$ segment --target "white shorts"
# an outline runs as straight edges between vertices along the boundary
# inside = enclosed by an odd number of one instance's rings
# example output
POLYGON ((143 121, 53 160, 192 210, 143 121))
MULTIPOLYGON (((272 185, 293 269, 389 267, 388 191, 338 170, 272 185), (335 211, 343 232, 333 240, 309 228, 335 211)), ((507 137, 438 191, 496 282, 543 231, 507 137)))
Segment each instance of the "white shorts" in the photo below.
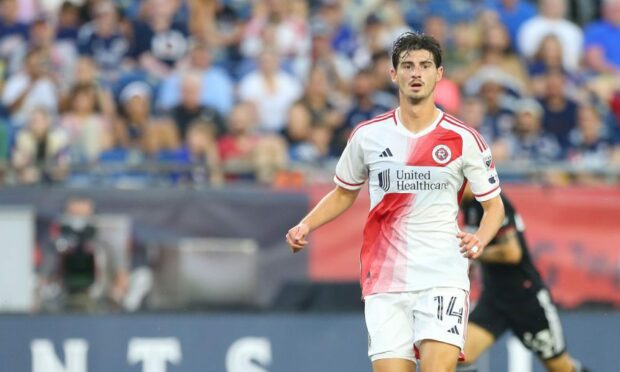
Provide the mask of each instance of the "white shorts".
POLYGON ((381 293, 370 295, 365 298, 365 316, 368 333, 368 355, 372 361, 389 358, 407 359, 415 362, 416 358, 414 347, 418 348, 423 340, 430 339, 454 345, 463 350, 465 337, 465 333, 469 311, 469 293, 463 289, 442 287, 412 292, 381 293))

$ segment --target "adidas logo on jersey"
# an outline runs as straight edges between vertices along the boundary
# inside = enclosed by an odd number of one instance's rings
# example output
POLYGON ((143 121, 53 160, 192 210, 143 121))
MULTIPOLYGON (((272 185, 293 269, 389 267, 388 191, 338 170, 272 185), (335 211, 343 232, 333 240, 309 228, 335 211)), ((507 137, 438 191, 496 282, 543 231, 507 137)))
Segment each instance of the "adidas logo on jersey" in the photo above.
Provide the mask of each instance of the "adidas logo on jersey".
POLYGON ((386 148, 380 155, 379 157, 393 157, 393 155, 390 149, 388 148, 386 148))
POLYGON ((447 330, 448 333, 450 333, 458 335, 460 334, 456 326, 456 325, 451 328, 452 329, 447 330))

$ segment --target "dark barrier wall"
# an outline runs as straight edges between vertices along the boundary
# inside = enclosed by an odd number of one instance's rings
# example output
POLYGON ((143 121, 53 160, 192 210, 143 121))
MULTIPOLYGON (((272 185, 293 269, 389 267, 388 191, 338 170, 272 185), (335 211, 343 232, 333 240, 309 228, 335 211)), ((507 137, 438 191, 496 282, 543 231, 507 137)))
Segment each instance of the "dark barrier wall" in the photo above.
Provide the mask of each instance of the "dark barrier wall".
POLYGON ((285 244, 284 236, 293 221, 297 221, 307 212, 309 203, 307 194, 302 192, 276 192, 255 188, 233 188, 202 190, 166 189, 130 190, 107 189, 26 188, 5 188, 0 190, 0 205, 33 205, 40 220, 50 220, 59 214, 69 196, 78 195, 91 197, 95 201, 98 213, 124 214, 130 216, 134 230, 134 238, 141 242, 163 247, 174 246, 181 237, 231 238, 248 238, 256 240, 259 246, 259 272, 261 284, 261 302, 266 303, 276 294, 282 280, 307 278, 307 253, 292 255, 285 244))
MULTIPOLYGON (((371 372, 370 364, 366 355, 367 338, 362 314, 324 315, 251 314, 223 315, 169 315, 106 316, 0 316, 0 372, 221 372, 300 372, 339 371, 371 372)), ((617 371, 620 358, 618 353, 620 314, 566 313, 561 315, 570 352, 596 372, 617 371)), ((509 371, 507 345, 503 340, 490 351, 490 360, 481 367, 480 372, 509 371)), ((510 358, 520 372, 541 371, 526 355, 511 351, 510 358)))
MULTIPOLYGON (((503 190, 509 196, 524 219, 527 237, 533 258, 551 289, 556 300, 564 307, 572 308, 588 302, 612 304, 620 308, 620 229, 618 225, 620 218, 620 189, 616 187, 574 187, 558 188, 531 186, 503 185, 503 190)), ((359 255, 363 227, 369 206, 367 192, 362 191, 355 205, 336 222, 316 231, 310 241, 313 245, 310 255, 310 275, 314 280, 343 281, 358 280, 359 266, 359 255)), ((316 203, 323 194, 333 186, 316 186, 311 192, 311 204, 316 203)))

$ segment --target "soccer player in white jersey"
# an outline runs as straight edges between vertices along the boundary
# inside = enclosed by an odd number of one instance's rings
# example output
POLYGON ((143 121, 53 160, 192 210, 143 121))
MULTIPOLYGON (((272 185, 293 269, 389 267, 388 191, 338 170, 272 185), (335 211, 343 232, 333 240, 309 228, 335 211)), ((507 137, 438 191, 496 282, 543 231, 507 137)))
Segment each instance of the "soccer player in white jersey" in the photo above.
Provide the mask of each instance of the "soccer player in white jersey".
POLYGON ((337 165, 334 180, 337 186, 323 198, 314 209, 285 235, 293 253, 307 246, 309 232, 334 219, 352 205, 364 183, 368 182, 371 206, 364 231, 360 276, 369 340, 368 353, 375 372, 413 372, 418 358, 422 372, 441 372, 454 371, 463 348, 468 312, 469 282, 468 275, 469 259, 477 258, 497 232, 504 217, 498 178, 489 148, 477 132, 436 107, 434 97, 436 83, 442 78, 441 49, 437 41, 430 36, 409 32, 401 35, 393 44, 391 78, 399 86, 399 107, 372 120, 360 123, 352 133, 337 165), (460 232, 456 221, 460 196, 467 181, 484 210, 479 228, 474 233, 460 232))

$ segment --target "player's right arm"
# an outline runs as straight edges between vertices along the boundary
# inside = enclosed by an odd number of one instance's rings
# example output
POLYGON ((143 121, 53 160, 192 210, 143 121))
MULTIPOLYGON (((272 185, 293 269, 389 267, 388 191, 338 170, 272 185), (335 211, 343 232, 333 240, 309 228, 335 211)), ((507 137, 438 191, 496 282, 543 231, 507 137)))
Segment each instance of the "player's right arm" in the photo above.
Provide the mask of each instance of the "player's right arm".
POLYGON ((362 142, 364 138, 363 130, 353 132, 337 164, 334 179, 336 187, 322 198, 321 200, 299 224, 289 230, 286 236, 287 242, 294 253, 304 248, 307 244, 307 235, 313 230, 334 219, 345 211, 352 205, 360 191, 368 176, 368 169, 365 163, 362 142))
POLYGON ((291 248, 291 250, 295 253, 304 248, 308 244, 307 236, 311 231, 336 218, 350 207, 356 199, 360 189, 354 190, 349 190, 337 185, 333 190, 326 194, 308 215, 303 218, 299 224, 289 230, 286 236, 287 242, 291 248))

